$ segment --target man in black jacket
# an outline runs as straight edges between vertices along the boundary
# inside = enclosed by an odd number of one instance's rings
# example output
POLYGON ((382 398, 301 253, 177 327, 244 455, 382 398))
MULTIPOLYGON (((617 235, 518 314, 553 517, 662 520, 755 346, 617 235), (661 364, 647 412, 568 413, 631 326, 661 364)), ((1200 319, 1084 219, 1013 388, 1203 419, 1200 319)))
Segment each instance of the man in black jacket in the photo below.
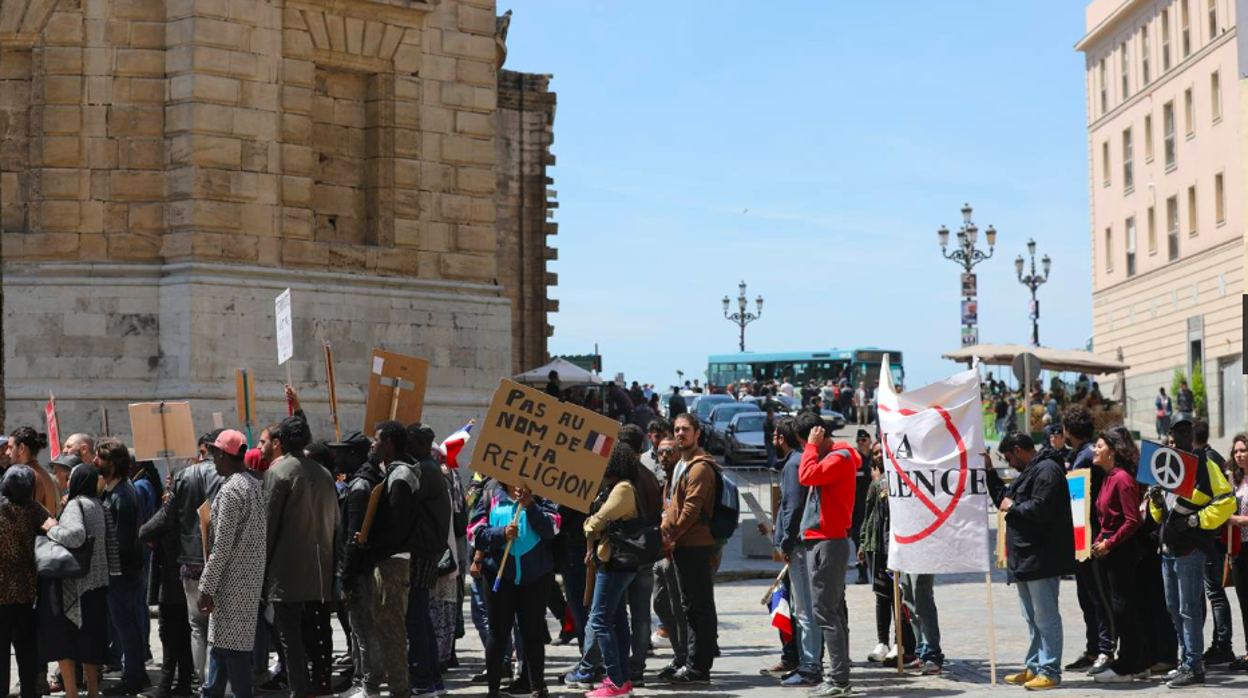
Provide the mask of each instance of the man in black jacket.
MULTIPOLYGON (((355 694, 362 692, 368 698, 377 698, 380 694, 382 668, 373 612, 374 597, 381 591, 373 576, 373 564, 355 539, 364 522, 373 489, 382 483, 384 476, 377 464, 367 460, 356 469, 349 483, 342 507, 342 542, 344 553, 340 560, 338 572, 341 587, 346 598, 352 632, 355 638, 354 673, 355 694)), ((343 445, 348 451, 354 439, 362 438, 368 443, 360 432, 351 432, 344 439, 343 445)))
POLYGON ((1009 465, 1019 471, 1019 476, 1006 487, 993 468, 990 458, 985 454, 989 492, 998 509, 1005 514, 1008 569, 1016 583, 1030 637, 1030 644, 1023 671, 1006 677, 1008 683, 1024 686, 1030 690, 1043 690, 1061 685, 1063 628, 1058 604, 1061 575, 1073 573, 1075 566, 1073 528, 1069 490, 1064 468, 1047 450, 1038 455, 1029 435, 1015 432, 1001 440, 999 450, 1009 465))
POLYGON ((105 695, 134 695, 148 686, 142 638, 142 615, 148 611, 142 588, 143 562, 142 549, 138 537, 140 521, 137 494, 129 479, 130 455, 126 446, 116 439, 108 438, 101 441, 96 449, 95 463, 104 483, 103 504, 114 524, 110 532, 120 563, 120 574, 109 577, 108 597, 110 642, 114 654, 123 661, 122 682, 104 691, 105 695))
POLYGON ((438 564, 448 547, 452 510, 450 495, 440 468, 431 456, 435 433, 427 425, 416 423, 407 427, 407 450, 409 459, 415 461, 419 477, 419 488, 414 493, 412 506, 419 515, 410 540, 411 562, 411 579, 406 620, 408 639, 408 663, 411 669, 412 696, 439 695, 446 691, 441 676, 437 637, 429 614, 430 593, 438 578, 438 564))

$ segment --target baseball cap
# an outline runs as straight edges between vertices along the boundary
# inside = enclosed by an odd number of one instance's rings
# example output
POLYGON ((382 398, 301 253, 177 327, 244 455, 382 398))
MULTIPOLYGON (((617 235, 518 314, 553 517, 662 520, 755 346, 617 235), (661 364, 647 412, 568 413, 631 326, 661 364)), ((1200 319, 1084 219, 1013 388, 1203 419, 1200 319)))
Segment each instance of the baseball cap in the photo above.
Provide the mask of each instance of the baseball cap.
POLYGON ((368 436, 359 431, 352 431, 343 435, 341 441, 328 443, 328 447, 336 449, 346 449, 360 454, 366 456, 371 447, 371 441, 368 436))
POLYGON ((865 429, 857 429, 856 439, 866 438, 870 438, 869 432, 865 429))
POLYGON ((1045 429, 1047 436, 1059 435, 1064 433, 1064 429, 1062 425, 1058 424, 1048 424, 1045 429))
POLYGON ((228 429, 221 432, 217 437, 213 445, 216 448, 227 454, 235 456, 242 456, 247 447, 247 442, 245 436, 237 430, 228 429))
POLYGON ((1190 413, 1179 412, 1181 413, 1175 413, 1171 419, 1170 426, 1173 427, 1184 422, 1190 424, 1194 421, 1194 416, 1190 413))

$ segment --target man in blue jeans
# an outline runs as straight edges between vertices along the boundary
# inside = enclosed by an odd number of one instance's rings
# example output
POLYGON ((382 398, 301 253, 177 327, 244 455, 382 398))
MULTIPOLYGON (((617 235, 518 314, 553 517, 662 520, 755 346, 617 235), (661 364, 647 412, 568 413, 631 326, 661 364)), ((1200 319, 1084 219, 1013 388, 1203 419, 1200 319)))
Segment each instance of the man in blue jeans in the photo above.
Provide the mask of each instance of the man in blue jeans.
POLYGON ((1061 685, 1063 629, 1058 603, 1061 577, 1075 569, 1073 526, 1069 490, 1063 466, 1048 448, 1037 454, 1029 434, 1013 433, 1001 440, 999 451, 1010 466, 1020 473, 1007 487, 994 469, 990 457, 984 456, 989 492, 997 508, 1005 514, 1008 567, 1017 587, 1023 615, 1028 627, 1030 642, 1023 671, 1006 677, 1005 682, 1032 690, 1047 690, 1061 685))
POLYGON ((822 679, 823 634, 814 619, 812 582, 807 566, 807 548, 800 545, 802 518, 810 488, 800 485, 799 472, 803 446, 796 430, 796 420, 789 415, 778 419, 771 439, 781 464, 781 505, 776 517, 773 544, 789 564, 789 587, 791 591, 793 608, 794 642, 798 649, 796 670, 780 679, 784 687, 818 686, 822 679))
POLYGON ((934 574, 902 574, 901 589, 903 604, 909 613, 911 626, 916 640, 916 658, 908 664, 907 668, 920 671, 923 675, 940 675, 943 670, 944 655, 940 643, 940 634, 938 613, 934 598, 934 574))
MULTIPOLYGON (((1149 514, 1160 526, 1162 575, 1167 605, 1174 626, 1179 634, 1182 657, 1182 664, 1166 678, 1171 689, 1205 683, 1203 652, 1204 600, 1204 568, 1207 555, 1216 548, 1216 532, 1236 509, 1236 502, 1222 470, 1201 452, 1197 454, 1195 489, 1188 499, 1154 486, 1148 492, 1149 514)), ((1173 418, 1170 434, 1176 448, 1190 453, 1193 449, 1193 417, 1186 413, 1179 413, 1173 418)))
POLYGON ((114 523, 110 535, 115 536, 121 574, 110 576, 107 596, 110 616, 110 638, 114 652, 122 659, 123 671, 121 683, 104 691, 105 695, 134 695, 148 686, 139 609, 146 611, 146 600, 143 596, 143 547, 137 538, 140 524, 137 493, 129 479, 130 455, 126 446, 116 439, 106 438, 97 445, 95 463, 105 483, 102 501, 114 523))

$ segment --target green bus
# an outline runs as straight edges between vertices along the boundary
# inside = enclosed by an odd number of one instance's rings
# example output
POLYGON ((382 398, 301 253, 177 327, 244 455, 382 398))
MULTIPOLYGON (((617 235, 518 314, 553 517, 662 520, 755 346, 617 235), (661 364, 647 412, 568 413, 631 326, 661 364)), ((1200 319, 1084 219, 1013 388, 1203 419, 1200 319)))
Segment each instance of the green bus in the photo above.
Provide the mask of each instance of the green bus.
POLYGON ((822 384, 827 380, 837 380, 845 375, 855 388, 863 382, 872 387, 877 386, 884 355, 888 355, 891 374, 895 384, 901 386, 904 382, 904 369, 901 351, 867 347, 849 350, 835 349, 811 352, 743 353, 709 356, 706 376, 707 384, 721 386, 742 380, 763 382, 788 378, 792 384, 800 386, 812 380, 822 384))

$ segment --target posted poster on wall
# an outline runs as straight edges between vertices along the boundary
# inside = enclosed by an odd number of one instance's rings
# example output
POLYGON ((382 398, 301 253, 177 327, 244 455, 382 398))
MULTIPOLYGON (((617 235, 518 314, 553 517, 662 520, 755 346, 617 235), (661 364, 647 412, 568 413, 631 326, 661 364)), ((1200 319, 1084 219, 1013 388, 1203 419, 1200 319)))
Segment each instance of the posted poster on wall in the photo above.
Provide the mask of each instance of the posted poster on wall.
POLYGON ((495 393, 487 416, 473 440, 475 444, 471 466, 473 470, 512 486, 525 484, 536 494, 587 514, 601 485, 603 475, 620 426, 617 421, 575 405, 557 400, 544 392, 504 379, 495 393))

